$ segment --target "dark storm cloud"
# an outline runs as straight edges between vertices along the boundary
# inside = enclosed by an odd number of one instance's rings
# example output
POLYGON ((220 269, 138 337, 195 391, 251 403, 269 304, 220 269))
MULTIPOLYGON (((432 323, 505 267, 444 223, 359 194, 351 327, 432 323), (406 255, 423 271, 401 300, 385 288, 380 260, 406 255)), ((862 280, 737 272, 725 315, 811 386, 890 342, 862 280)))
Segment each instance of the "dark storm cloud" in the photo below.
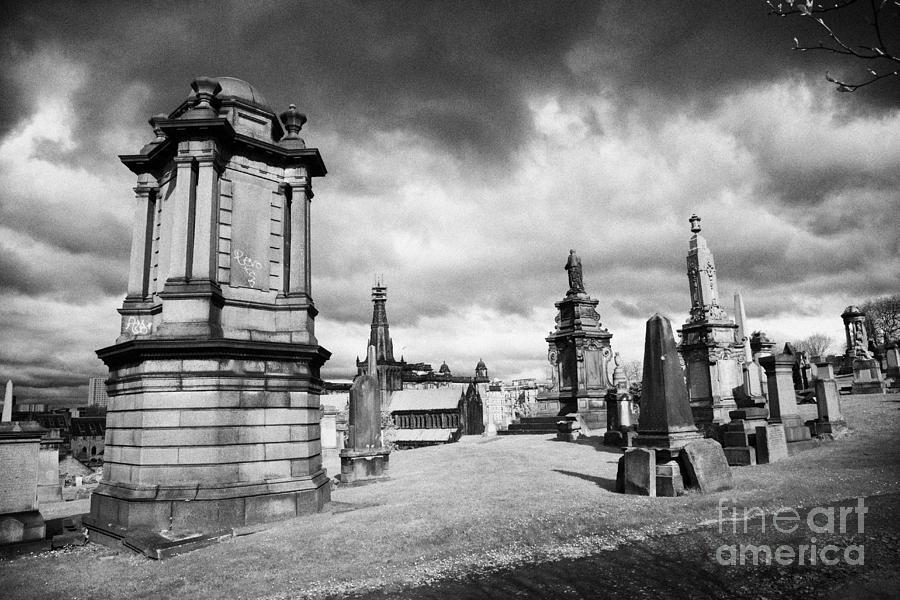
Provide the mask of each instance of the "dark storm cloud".
MULTIPOLYGON (((531 125, 523 96, 532 91, 606 91, 621 97, 645 98, 654 96, 700 106, 714 104, 719 94, 746 84, 774 79, 787 69, 819 75, 832 57, 790 52, 792 36, 810 29, 807 22, 767 17, 764 2, 653 3, 537 2, 263 3, 250 10, 236 3, 196 2, 112 3, 23 3, 7 11, 4 32, 5 64, 14 64, 44 44, 60 45, 91 67, 90 80, 76 99, 82 139, 108 124, 109 112, 122 89, 134 81, 144 81, 152 92, 132 127, 142 127, 146 115, 174 109, 187 95, 190 79, 200 74, 238 76, 256 84, 277 110, 294 101, 309 113, 311 138, 318 127, 340 131, 351 139, 376 130, 405 129, 433 138, 455 152, 473 152, 478 161, 501 162, 520 144, 531 125)), ((5 85, 5 128, 29 114, 26 100, 5 85)), ((857 95, 860 104, 896 97, 900 84, 886 82, 868 96, 857 95)))

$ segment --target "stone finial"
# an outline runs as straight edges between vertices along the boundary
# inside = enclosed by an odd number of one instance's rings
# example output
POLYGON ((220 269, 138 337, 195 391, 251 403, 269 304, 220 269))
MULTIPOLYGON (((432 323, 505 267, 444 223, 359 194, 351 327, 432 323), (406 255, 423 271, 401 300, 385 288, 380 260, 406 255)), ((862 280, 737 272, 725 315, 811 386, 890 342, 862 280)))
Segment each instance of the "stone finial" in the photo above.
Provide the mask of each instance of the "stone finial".
POLYGON ((296 110, 295 104, 290 104, 288 110, 280 114, 280 118, 287 132, 285 136, 280 140, 281 145, 290 148, 306 148, 305 142, 299 135, 301 128, 307 121, 306 115, 296 110))
POLYGON ((691 229, 692 233, 697 234, 702 230, 699 224, 702 219, 694 213, 689 219, 689 221, 691 224, 691 229))
POLYGON ((160 113, 150 118, 148 122, 153 129, 154 133, 156 137, 152 142, 156 143, 164 141, 166 137, 162 129, 159 125, 160 122, 168 119, 168 116, 164 113, 160 113))
POLYGON ((201 118, 208 117, 213 118, 218 116, 218 112, 213 105, 215 97, 222 89, 220 83, 215 78, 207 77, 197 77, 191 84, 191 88, 195 91, 196 102, 192 109, 185 115, 189 118, 201 118))
POLYGON ((288 110, 280 114, 281 120, 288 132, 285 137, 287 139, 299 139, 299 132, 307 121, 306 115, 298 111, 297 110, 295 104, 290 104, 288 110))

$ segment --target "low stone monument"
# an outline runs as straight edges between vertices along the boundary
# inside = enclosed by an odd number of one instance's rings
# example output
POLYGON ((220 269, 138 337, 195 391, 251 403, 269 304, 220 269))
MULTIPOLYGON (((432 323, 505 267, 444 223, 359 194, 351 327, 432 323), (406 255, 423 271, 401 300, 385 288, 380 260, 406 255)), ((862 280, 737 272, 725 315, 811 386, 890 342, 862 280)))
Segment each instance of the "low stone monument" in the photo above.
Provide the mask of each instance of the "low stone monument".
MULTIPOLYGON (((0 545, 41 541, 45 536, 45 522, 39 510, 38 495, 38 486, 40 479, 40 460, 39 456, 41 439, 48 431, 33 421, 15 422, 4 420, 0 425, 0 472, 2 479, 0 486, 0 545)), ((8 384, 4 413, 11 412, 11 385, 8 384)))
POLYGON ((769 420, 770 424, 783 424, 786 442, 790 444, 805 442, 811 439, 810 431, 804 424, 798 412, 796 396, 793 378, 793 371, 796 364, 796 358, 790 345, 786 344, 783 352, 777 355, 761 357, 760 362, 765 370, 768 380, 769 420))
POLYGON ((758 464, 765 464, 778 461, 788 456, 787 440, 785 434, 785 428, 783 424, 779 422, 771 422, 764 426, 756 427, 756 451, 758 464))
MULTIPOLYGON (((722 480, 721 465, 728 466, 721 446, 713 440, 705 440, 695 424, 670 321, 658 314, 648 319, 646 331, 641 409, 633 450, 628 450, 619 462, 624 478, 627 482, 631 461, 647 464, 646 460, 628 456, 639 449, 652 450, 655 456, 656 480, 654 485, 656 494, 662 496, 679 495, 685 487, 705 487, 710 490, 720 484, 707 483, 722 480), (701 445, 693 445, 690 451, 684 452, 686 446, 696 441, 703 441, 701 445)), ((619 490, 626 491, 624 484, 619 490)))
POLYGON ((816 379, 815 384, 815 390, 817 405, 818 418, 805 423, 810 429, 812 435, 822 438, 834 437, 835 435, 843 433, 847 430, 846 423, 841 412, 838 385, 834 379, 816 379))
POLYGON ((679 350, 684 359, 690 402, 696 423, 707 432, 714 430, 716 424, 720 425, 728 421, 728 413, 737 407, 733 390, 742 384, 741 363, 743 359, 743 344, 735 339, 738 326, 728 318, 719 301, 716 269, 713 256, 704 237, 700 235, 700 217, 692 215, 689 220, 693 235, 690 239, 687 260, 687 273, 690 286, 691 302, 690 317, 681 330, 682 339, 679 350))
POLYGON ((885 385, 879 362, 869 349, 869 342, 865 322, 865 314, 857 306, 848 306, 841 315, 844 322, 847 347, 844 360, 844 372, 848 369, 853 375, 853 381, 851 389, 851 394, 879 394, 885 392, 885 385))
POLYGON ((607 407, 607 430, 604 434, 604 445, 618 447, 627 447, 632 445, 632 440, 636 433, 636 405, 631 394, 628 390, 629 383, 622 367, 618 351, 614 356, 613 387, 608 390, 606 395, 607 407))
POLYGON ((351 484, 383 479, 387 474, 390 450, 383 447, 381 423, 381 406, 376 365, 375 347, 370 345, 368 349, 368 366, 365 374, 359 375, 355 378, 350 388, 348 438, 347 446, 340 451, 341 471, 341 482, 351 484))
POLYGON ((11 380, 8 380, 6 384, 5 391, 4 402, 2 412, 2 417, 0 417, 0 423, 8 423, 12 421, 13 396, 13 384, 11 380))

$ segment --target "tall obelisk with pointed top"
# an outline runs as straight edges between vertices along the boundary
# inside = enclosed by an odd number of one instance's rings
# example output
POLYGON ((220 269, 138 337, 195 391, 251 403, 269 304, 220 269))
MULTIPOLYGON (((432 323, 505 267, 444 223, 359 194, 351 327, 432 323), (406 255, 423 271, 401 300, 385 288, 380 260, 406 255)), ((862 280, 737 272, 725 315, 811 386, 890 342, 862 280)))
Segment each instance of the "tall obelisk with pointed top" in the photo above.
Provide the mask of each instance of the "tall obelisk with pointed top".
POLYGON ((13 392, 13 384, 11 380, 8 380, 6 384, 4 402, 2 412, 2 418, 0 418, 0 422, 11 422, 12 418, 13 392))
POLYGON ((692 235, 686 260, 691 299, 690 317, 681 330, 682 340, 679 349, 684 359, 691 406, 696 422, 702 427, 729 422, 729 411, 735 409, 734 389, 743 387, 741 366, 743 359, 743 344, 735 340, 738 325, 727 318, 726 312, 719 304, 717 274, 714 259, 705 239, 701 234, 700 217, 694 214, 689 219, 692 235))

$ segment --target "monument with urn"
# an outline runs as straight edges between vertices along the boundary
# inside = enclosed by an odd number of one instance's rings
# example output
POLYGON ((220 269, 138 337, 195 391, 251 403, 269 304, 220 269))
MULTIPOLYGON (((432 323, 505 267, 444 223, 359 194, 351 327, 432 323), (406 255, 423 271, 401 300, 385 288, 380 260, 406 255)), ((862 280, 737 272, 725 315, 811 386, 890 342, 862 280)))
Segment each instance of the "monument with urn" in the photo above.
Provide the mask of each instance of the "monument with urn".
POLYGON ((714 424, 723 424, 729 420, 729 412, 737 407, 734 397, 734 389, 743 386, 742 365, 744 358, 744 347, 740 340, 736 340, 737 325, 727 317, 725 310, 720 306, 716 270, 713 256, 704 237, 700 236, 700 217, 693 215, 689 219, 693 235, 690 239, 687 260, 687 272, 690 286, 691 300, 690 317, 680 330, 682 338, 679 350, 684 360, 691 407, 696 421, 701 428, 707 429, 714 424))
POLYGON ((330 497, 330 484, 322 465, 319 423, 320 368, 331 354, 318 345, 314 330, 315 309, 310 288, 310 211, 313 178, 327 174, 318 149, 307 148, 298 133, 307 118, 292 106, 279 117, 255 88, 240 79, 199 77, 191 84, 192 94, 171 113, 151 118, 156 137, 136 153, 119 157, 137 178, 127 295, 120 310, 121 331, 116 343, 97 352, 109 369, 107 431, 103 480, 92 496, 90 515, 83 519, 94 541, 125 545, 143 551, 181 540, 201 540, 230 529, 320 510, 330 497))

